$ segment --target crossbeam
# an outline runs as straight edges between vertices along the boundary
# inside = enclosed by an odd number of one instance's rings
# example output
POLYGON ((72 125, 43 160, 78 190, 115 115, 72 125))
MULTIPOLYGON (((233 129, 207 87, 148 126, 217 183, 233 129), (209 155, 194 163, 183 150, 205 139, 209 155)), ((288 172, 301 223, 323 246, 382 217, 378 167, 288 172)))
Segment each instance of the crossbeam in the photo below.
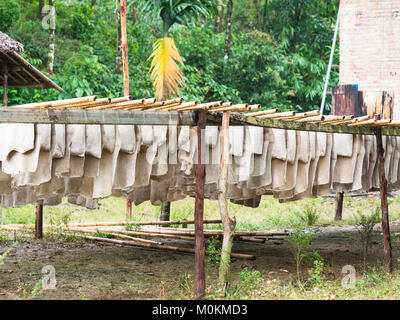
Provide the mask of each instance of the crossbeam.
MULTIPOLYGON (((111 110, 64 109, 46 108, 32 108, 6 107, 0 109, 0 123, 32 123, 55 124, 94 124, 117 125, 178 125, 197 126, 197 111, 187 111, 183 112, 173 111, 111 110)), ((340 125, 274 119, 262 118, 251 116, 244 114, 232 112, 230 116, 230 126, 245 126, 247 125, 290 130, 335 133, 369 135, 375 135, 375 130, 376 126, 372 125, 354 126, 339 124, 340 125)), ((207 112, 206 126, 222 125, 222 112, 207 112)), ((382 125, 380 127, 383 136, 400 136, 400 126, 388 126, 382 125)))

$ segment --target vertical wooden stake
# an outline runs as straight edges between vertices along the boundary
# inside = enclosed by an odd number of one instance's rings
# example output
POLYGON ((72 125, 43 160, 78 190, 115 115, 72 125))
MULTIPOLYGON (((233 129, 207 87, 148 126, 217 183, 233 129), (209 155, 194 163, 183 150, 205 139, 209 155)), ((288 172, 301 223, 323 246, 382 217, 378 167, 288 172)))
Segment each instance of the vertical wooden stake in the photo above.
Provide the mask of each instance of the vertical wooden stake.
POLYGON ((4 66, 3 79, 3 106, 7 107, 8 105, 8 72, 7 65, 4 66))
MULTIPOLYGON (((126 13, 127 11, 126 0, 120 0, 120 9, 121 31, 121 47, 123 67, 123 84, 124 96, 129 96, 129 76, 128 53, 127 37, 126 20, 126 13)), ((126 216, 128 221, 130 221, 132 216, 132 203, 129 199, 126 202, 126 216)))
POLYGON ((126 200, 126 219, 127 221, 131 221, 132 219, 132 201, 130 200, 126 200))
POLYGON ((124 96, 129 96, 129 78, 128 57, 127 32, 126 27, 126 0, 120 0, 120 7, 121 29, 121 49, 122 53, 123 69, 123 76, 124 92, 124 96))
POLYGON ((377 152, 378 164, 378 169, 380 185, 381 206, 382 222, 382 228, 384 244, 385 259, 387 267, 388 272, 393 272, 392 252, 391 239, 390 235, 389 220, 388 206, 387 193, 387 180, 385 176, 384 159, 384 152, 382 140, 382 135, 381 128, 377 126, 376 131, 377 152))
POLYGON ((42 239, 43 237, 43 201, 37 201, 36 206, 36 210, 35 229, 35 239, 42 239))
POLYGON ((345 192, 337 192, 335 198, 335 216, 334 220, 337 221, 342 220, 343 205, 344 193, 345 192))
POLYGON ((198 117, 197 122, 197 135, 198 139, 197 162, 195 175, 196 183, 195 212, 195 271, 194 294, 194 299, 199 300, 205 298, 205 244, 203 228, 204 228, 203 222, 204 214, 204 197, 205 175, 205 165, 202 160, 202 152, 204 149, 204 139, 202 139, 202 135, 205 128, 207 114, 205 110, 200 110, 196 113, 198 117))

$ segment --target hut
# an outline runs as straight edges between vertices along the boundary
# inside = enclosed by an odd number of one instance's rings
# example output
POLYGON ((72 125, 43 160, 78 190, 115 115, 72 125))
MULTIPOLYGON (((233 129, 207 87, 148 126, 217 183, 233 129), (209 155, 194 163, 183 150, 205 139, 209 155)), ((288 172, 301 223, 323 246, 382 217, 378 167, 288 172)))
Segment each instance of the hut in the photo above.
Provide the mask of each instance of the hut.
POLYGON ((3 106, 8 106, 8 98, 7 94, 8 88, 16 88, 20 87, 44 89, 55 89, 62 93, 63 89, 47 77, 22 57, 19 53, 23 53, 24 49, 23 45, 10 37, 4 33, 0 32, 0 80, 3 86, 3 90, 4 94, 3 99, 3 106))

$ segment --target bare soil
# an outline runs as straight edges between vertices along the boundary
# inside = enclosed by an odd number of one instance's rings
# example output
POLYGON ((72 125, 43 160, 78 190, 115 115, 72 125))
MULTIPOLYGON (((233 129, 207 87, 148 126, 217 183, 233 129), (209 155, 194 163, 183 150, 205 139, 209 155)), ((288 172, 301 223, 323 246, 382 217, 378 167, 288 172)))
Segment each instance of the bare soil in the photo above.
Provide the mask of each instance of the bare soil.
MULTIPOLYGON (((45 290, 39 299, 162 299, 174 298, 173 293, 186 274, 193 280, 194 264, 194 255, 189 254, 99 243, 74 241, 64 242, 54 239, 45 239, 38 241, 27 241, 18 243, 8 242, 0 242, 0 253, 13 246, 12 250, 7 256, 0 267, 0 299, 36 298, 29 289, 23 294, 23 288, 33 287, 42 277, 42 268, 47 265, 55 266, 57 283, 55 290, 45 290)), ((353 265, 358 271, 363 265, 363 250, 354 227, 316 227, 317 238, 313 242, 313 249, 317 250, 327 263, 326 276, 332 280, 342 277, 341 270, 344 265, 353 265)), ((289 243, 285 241, 269 241, 263 244, 235 242, 233 252, 253 254, 258 258, 254 261, 234 260, 231 265, 233 280, 237 279, 239 273, 243 268, 256 269, 268 277, 278 279, 290 279, 295 277, 295 266, 289 243)), ((382 236, 378 230, 374 235, 374 241, 367 261, 368 265, 383 266, 383 251, 382 236)), ((208 283, 217 280, 218 265, 210 265, 207 269, 208 283)), ((170 245, 192 247, 193 243, 189 241, 161 240, 170 245)), ((394 262, 398 265, 399 248, 394 246, 394 262)))

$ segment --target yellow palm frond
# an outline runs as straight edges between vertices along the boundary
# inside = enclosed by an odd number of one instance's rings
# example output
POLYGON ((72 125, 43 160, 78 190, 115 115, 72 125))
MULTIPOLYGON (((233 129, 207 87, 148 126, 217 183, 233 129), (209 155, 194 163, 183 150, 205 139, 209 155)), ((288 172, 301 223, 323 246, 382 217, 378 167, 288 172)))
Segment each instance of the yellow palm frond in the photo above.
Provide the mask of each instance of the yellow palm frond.
POLYGON ((170 97, 173 93, 180 94, 179 86, 184 87, 183 79, 184 75, 177 63, 184 65, 181 57, 172 38, 165 37, 157 40, 154 46, 153 51, 149 59, 152 59, 150 70, 151 78, 153 81, 153 85, 156 91, 156 96, 157 100, 164 100, 170 97))

